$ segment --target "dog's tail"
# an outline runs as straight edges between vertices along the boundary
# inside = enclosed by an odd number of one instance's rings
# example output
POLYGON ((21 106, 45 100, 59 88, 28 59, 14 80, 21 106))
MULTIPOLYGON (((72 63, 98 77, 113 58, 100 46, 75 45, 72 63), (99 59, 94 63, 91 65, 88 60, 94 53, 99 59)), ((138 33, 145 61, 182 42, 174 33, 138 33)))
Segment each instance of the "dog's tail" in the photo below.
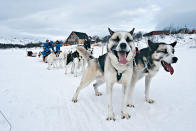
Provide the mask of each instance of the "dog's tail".
POLYGON ((83 47, 79 46, 78 45, 77 50, 82 57, 87 61, 88 61, 94 57, 83 47))

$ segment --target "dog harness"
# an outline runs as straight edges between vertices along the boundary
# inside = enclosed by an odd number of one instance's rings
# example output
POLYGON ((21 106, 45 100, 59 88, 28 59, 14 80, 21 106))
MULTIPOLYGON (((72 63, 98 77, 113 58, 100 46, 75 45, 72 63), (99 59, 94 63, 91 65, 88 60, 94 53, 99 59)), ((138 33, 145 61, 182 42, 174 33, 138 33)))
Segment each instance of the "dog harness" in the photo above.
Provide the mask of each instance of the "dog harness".
POLYGON ((117 74, 116 73, 117 81, 119 81, 121 79, 122 75, 125 71, 121 72, 123 73, 118 73, 118 70, 115 68, 114 68, 117 74))
MULTIPOLYGON (((100 68, 102 72, 104 72, 105 58, 106 60, 107 53, 101 56, 99 56, 98 61, 99 68, 100 68)), ((123 73, 118 73, 118 70, 117 69, 113 67, 115 69, 116 73, 117 81, 119 81, 121 79, 122 75, 125 71, 121 72, 123 73)))

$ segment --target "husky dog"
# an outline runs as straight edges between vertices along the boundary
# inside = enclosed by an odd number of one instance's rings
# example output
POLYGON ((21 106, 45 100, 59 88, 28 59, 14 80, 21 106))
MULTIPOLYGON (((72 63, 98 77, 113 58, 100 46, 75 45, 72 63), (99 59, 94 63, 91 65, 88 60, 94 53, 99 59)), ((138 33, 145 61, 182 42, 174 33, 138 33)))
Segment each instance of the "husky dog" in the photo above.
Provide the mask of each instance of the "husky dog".
POLYGON ((154 103, 154 100, 150 99, 149 94, 150 83, 153 76, 158 72, 160 67, 163 66, 164 69, 172 75, 174 72, 174 70, 171 64, 176 63, 178 59, 174 54, 175 51, 174 48, 177 43, 178 42, 170 43, 172 44, 160 43, 153 43, 152 41, 148 40, 148 47, 140 50, 140 53, 137 53, 135 57, 133 75, 131 83, 131 88, 129 91, 128 105, 126 105, 130 107, 134 107, 132 104, 132 98, 133 90, 137 81, 145 76, 145 98, 146 102, 150 103, 154 103))
MULTIPOLYGON (((88 62, 88 61, 81 56, 81 62, 80 63, 82 67, 82 72, 84 72, 86 66, 88 62)), ((86 48, 84 45, 84 47, 91 56, 93 56, 93 48, 92 48, 88 46, 86 48)), ((90 44, 90 43, 89 42, 89 44, 90 44)))
POLYGON ((106 88, 108 105, 108 109, 107 120, 115 120, 115 117, 113 112, 112 101, 112 89, 115 82, 122 84, 123 90, 122 109, 121 113, 123 119, 125 118, 129 119, 130 115, 126 112, 126 106, 128 94, 128 88, 130 87, 132 75, 133 73, 133 60, 135 56, 135 46, 133 42, 133 38, 132 36, 134 31, 134 27, 131 32, 115 32, 108 28, 109 31, 111 36, 109 40, 109 42, 107 46, 107 53, 102 56, 98 58, 94 58, 82 47, 78 47, 77 49, 78 51, 82 56, 84 58, 88 61, 88 66, 85 71, 82 77, 80 84, 77 88, 72 100, 75 104, 78 100, 78 97, 80 90, 87 86, 94 80, 98 81, 97 82, 94 86, 95 91, 97 96, 102 94, 98 92, 97 87, 105 82, 106 82, 106 88))
POLYGON ((52 65, 54 68, 57 67, 63 67, 63 62, 67 61, 66 60, 66 55, 67 57, 66 52, 61 52, 63 51, 59 52, 52 52, 49 56, 48 54, 47 60, 48 64, 48 68, 46 69, 50 70, 51 68, 52 65))
POLYGON ((59 52, 55 52, 56 58, 56 62, 57 68, 59 66, 61 69, 63 67, 63 63, 64 63, 66 59, 66 55, 67 53, 66 52, 58 51, 59 52))
POLYGON ((47 61, 48 65, 47 69, 50 70, 52 65, 55 69, 56 65, 56 57, 55 52, 52 52, 52 54, 51 52, 49 56, 48 54, 47 61))
POLYGON ((72 64, 71 69, 71 73, 74 74, 75 77, 77 77, 77 71, 80 67, 80 63, 82 58, 81 57, 78 52, 79 51, 75 51, 73 52, 69 52, 67 55, 67 59, 65 65, 66 69, 65 70, 65 74, 67 74, 67 65, 72 64))

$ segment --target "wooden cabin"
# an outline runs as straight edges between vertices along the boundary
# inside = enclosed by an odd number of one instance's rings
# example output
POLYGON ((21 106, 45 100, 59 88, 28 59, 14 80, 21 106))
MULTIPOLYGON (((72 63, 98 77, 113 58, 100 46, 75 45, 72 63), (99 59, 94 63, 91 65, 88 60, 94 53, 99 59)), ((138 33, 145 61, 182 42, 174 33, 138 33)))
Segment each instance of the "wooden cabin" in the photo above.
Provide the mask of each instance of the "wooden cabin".
POLYGON ((88 38, 88 35, 86 33, 80 32, 72 31, 68 38, 67 39, 65 43, 71 45, 80 44, 84 44, 85 40, 89 39, 88 38))

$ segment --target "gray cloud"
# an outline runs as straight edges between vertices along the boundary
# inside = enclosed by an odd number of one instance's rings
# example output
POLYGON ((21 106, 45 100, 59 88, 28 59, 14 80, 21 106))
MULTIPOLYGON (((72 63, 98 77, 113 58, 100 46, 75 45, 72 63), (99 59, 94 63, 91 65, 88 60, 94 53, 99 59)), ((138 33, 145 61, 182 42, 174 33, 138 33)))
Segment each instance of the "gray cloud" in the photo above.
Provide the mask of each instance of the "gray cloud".
MULTIPOLYGON (((108 34, 107 27, 110 27, 115 30, 130 30, 134 27, 138 30, 143 30, 147 31, 156 28, 160 28, 172 22, 173 17, 169 17, 168 13, 172 12, 174 11, 164 10, 171 7, 167 2, 167 0, 163 2, 150 0, 145 1, 141 0, 134 1, 126 0, 117 1, 109 0, 92 0, 94 1, 86 0, 81 0, 83 1, 75 0, 70 1, 64 0, 58 0, 54 1, 46 0, 10 0, 2 2, 0 7, 3 12, 0 12, 0 35, 11 34, 15 34, 19 36, 25 35, 37 37, 39 36, 46 37, 55 37, 60 36, 64 37, 69 35, 72 30, 85 32, 91 35, 97 34, 102 36, 108 34), (157 16, 161 16, 161 18, 157 18, 157 16)), ((178 21, 184 23, 180 16, 174 15, 178 21)), ((183 10, 181 14, 187 12, 187 10, 183 10)), ((189 14, 194 14, 195 12, 190 11, 189 14)), ((192 16, 188 17, 188 19, 192 16)), ((190 23, 193 24, 194 22, 190 23)))
POLYGON ((156 28, 158 29, 171 26, 178 27, 184 27, 185 25, 190 28, 196 28, 196 16, 195 18, 196 12, 196 7, 195 9, 196 1, 194 0, 187 0, 185 1, 175 1, 170 5, 164 8, 160 11, 156 17, 157 19, 157 24, 156 28))

